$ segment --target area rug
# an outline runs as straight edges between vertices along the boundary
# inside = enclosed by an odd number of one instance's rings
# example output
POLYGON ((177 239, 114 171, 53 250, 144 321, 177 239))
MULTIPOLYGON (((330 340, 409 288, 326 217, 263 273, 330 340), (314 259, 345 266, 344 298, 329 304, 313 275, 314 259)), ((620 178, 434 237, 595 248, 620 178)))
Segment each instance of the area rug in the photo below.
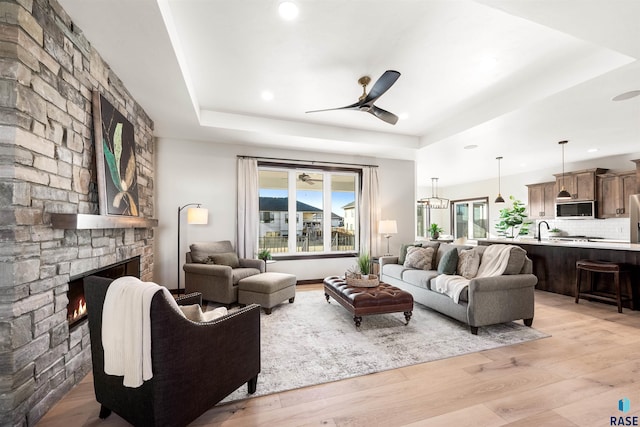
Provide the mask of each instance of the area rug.
POLYGON ((364 316, 361 327, 356 329, 352 315, 332 299, 327 304, 323 290, 297 292, 294 304, 286 302, 274 307, 271 315, 261 314, 261 369, 256 393, 250 396, 245 385, 226 398, 224 402, 269 394, 343 379, 524 342, 550 336, 532 328, 516 323, 502 324, 479 328, 478 335, 472 335, 467 326, 416 303, 411 320, 406 327, 403 313, 364 316))

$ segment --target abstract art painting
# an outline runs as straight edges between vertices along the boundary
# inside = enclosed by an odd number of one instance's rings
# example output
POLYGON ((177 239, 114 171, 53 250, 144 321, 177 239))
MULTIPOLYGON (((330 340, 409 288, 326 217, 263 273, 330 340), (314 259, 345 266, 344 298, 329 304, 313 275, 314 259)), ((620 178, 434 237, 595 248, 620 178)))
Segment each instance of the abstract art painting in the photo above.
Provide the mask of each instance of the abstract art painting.
POLYGON ((93 92, 93 104, 97 171, 100 215, 116 215, 139 216, 135 145, 133 125, 108 101, 97 91, 93 92))

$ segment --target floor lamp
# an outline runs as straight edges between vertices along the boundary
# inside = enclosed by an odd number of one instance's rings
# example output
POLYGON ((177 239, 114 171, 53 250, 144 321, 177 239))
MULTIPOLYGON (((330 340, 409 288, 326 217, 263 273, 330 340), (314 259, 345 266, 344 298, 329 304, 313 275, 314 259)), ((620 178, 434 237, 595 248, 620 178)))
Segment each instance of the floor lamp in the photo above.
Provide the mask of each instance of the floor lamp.
POLYGON ((381 220, 379 223, 379 230, 378 230, 380 234, 385 234, 385 238, 387 239, 387 251, 384 256, 388 256, 392 255, 389 248, 389 240, 392 234, 397 234, 397 224, 395 220, 381 220))
POLYGON ((196 208, 189 208, 187 211, 187 220, 188 224, 199 224, 204 225, 208 224, 208 209, 204 208, 200 208, 201 204, 197 203, 190 203, 178 208, 178 230, 177 234, 178 242, 177 246, 178 248, 178 263, 177 267, 178 277, 177 275, 178 283, 178 293, 180 293, 180 257, 181 253, 180 246, 180 237, 181 223, 180 219, 181 211, 187 207, 196 205, 196 208))

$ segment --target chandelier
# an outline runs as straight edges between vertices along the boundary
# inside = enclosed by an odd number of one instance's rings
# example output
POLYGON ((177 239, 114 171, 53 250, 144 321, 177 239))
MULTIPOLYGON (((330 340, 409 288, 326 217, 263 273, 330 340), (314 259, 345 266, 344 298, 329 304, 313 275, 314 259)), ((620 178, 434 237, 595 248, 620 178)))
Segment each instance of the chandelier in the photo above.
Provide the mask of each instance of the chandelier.
POLYGON ((432 186, 431 197, 422 198, 418 200, 418 203, 422 204, 426 207, 430 209, 447 209, 449 206, 449 200, 445 198, 438 197, 437 190, 437 184, 438 178, 431 178, 432 182, 432 186))

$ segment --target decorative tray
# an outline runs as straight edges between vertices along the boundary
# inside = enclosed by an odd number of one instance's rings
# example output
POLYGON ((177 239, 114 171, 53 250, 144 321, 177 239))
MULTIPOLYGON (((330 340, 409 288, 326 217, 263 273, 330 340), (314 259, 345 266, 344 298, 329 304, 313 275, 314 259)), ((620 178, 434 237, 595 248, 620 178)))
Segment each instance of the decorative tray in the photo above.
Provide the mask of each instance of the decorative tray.
POLYGON ((380 283, 377 275, 370 274, 367 279, 363 279, 360 274, 350 275, 345 275, 346 282, 349 286, 360 287, 377 287, 380 283))

